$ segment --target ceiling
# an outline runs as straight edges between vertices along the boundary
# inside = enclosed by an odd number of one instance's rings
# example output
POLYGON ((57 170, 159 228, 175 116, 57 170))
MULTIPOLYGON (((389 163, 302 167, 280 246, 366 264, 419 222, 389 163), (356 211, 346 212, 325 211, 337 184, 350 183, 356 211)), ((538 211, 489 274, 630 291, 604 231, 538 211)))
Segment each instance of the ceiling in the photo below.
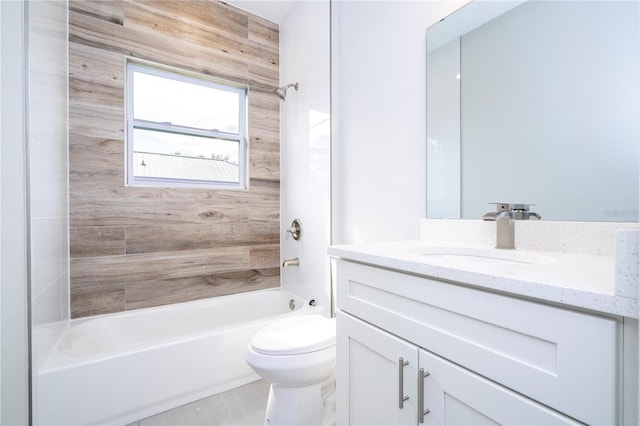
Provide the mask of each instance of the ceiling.
POLYGON ((279 24, 283 21, 284 18, 295 4, 297 0, 223 0, 225 3, 262 17, 279 24))

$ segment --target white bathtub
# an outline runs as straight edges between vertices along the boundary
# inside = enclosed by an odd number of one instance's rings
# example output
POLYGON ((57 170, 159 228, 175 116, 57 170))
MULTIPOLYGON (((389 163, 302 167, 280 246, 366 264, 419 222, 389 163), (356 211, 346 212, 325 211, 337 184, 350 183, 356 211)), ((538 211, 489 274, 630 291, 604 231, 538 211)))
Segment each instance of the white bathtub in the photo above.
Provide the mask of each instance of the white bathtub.
POLYGON ((150 308, 71 321, 68 327, 38 373, 34 423, 44 425, 126 424, 198 399, 219 393, 253 381, 259 378, 243 359, 247 345, 254 333, 269 322, 284 316, 320 313, 322 308, 309 306, 306 301, 279 289, 271 289, 154 308, 150 308), (289 302, 292 298, 295 302, 295 309, 290 311, 289 302))

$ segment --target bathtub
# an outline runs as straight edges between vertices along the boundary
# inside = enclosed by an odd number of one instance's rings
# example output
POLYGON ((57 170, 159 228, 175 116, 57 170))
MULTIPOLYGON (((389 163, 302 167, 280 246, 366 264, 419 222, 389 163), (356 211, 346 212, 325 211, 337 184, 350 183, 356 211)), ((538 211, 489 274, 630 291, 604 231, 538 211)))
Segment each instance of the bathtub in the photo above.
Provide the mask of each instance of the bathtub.
POLYGON ((306 301, 279 289, 269 289, 159 307, 150 308, 71 321, 38 373, 36 391, 35 424, 50 425, 127 424, 163 411, 257 380, 259 376, 245 363, 244 357, 248 342, 256 331, 274 320, 292 315, 302 315, 322 312, 322 308, 309 305, 306 301), (295 308, 291 310, 289 301, 293 299, 295 308))

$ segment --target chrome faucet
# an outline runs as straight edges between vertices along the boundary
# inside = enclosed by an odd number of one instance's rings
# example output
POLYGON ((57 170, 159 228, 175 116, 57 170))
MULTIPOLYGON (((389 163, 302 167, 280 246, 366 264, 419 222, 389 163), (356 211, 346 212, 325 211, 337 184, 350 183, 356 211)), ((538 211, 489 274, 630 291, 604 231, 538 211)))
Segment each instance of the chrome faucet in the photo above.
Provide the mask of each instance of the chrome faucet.
POLYGON ((300 263, 299 258, 294 258, 292 259, 287 259, 283 261, 282 266, 284 268, 291 266, 298 266, 300 263))
POLYGON ((487 213, 481 218, 486 221, 494 221, 497 223, 496 244, 496 249, 515 249, 515 229, 514 220, 537 220, 542 219, 540 215, 534 212, 528 211, 531 205, 522 204, 496 203, 496 211, 487 213))

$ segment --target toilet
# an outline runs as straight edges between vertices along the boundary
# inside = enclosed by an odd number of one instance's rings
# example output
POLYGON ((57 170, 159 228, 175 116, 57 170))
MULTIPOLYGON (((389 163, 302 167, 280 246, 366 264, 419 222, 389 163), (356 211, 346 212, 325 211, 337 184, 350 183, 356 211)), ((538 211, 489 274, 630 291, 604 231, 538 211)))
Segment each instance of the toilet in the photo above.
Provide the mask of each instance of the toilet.
POLYGON ((336 353, 335 346, 336 338, 335 319, 329 319, 319 314, 297 316, 274 322, 256 333, 249 344, 245 358, 248 364, 264 379, 271 384, 265 416, 265 425, 322 425, 324 390, 335 380, 334 371, 336 353))

